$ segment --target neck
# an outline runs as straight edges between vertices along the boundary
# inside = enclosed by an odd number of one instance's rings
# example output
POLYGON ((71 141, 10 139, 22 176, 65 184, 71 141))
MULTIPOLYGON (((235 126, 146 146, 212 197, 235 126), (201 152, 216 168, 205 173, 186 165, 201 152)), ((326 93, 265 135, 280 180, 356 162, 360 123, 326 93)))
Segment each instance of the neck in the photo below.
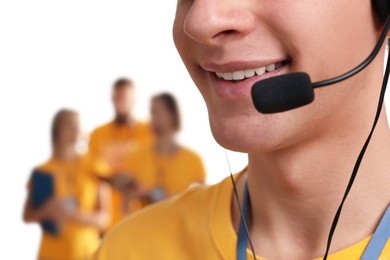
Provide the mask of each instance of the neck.
POLYGON ((177 151, 178 146, 175 141, 174 134, 169 133, 165 133, 167 134, 164 134, 157 136, 156 141, 156 149, 158 153, 163 154, 171 154, 177 151))
POLYGON ((129 114, 123 115, 117 114, 116 116, 115 114, 114 122, 118 125, 130 125, 134 122, 133 117, 129 114))
POLYGON ((58 160, 63 161, 68 161, 74 159, 76 156, 77 158, 77 153, 75 149, 74 145, 62 145, 56 144, 58 145, 54 145, 53 150, 53 157, 58 160))
MULTIPOLYGON (((356 128, 352 131, 343 131, 337 136, 334 132, 317 138, 306 143, 267 153, 249 154, 248 184, 251 201, 251 215, 250 224, 251 236, 257 250, 264 257, 272 259, 282 258, 286 255, 293 256, 289 259, 308 259, 323 256, 330 227, 336 211, 340 203, 360 150, 369 132, 372 122, 372 116, 365 127, 356 128)), ((382 213, 388 205, 390 198, 390 160, 390 135, 385 113, 382 111, 382 115, 358 173, 355 183, 343 210, 332 244, 331 252, 339 251, 367 237, 374 231, 382 213)), ((239 220, 236 206, 233 222, 237 228, 239 220)), ((242 194, 244 178, 240 178, 238 182, 240 195, 242 194)))

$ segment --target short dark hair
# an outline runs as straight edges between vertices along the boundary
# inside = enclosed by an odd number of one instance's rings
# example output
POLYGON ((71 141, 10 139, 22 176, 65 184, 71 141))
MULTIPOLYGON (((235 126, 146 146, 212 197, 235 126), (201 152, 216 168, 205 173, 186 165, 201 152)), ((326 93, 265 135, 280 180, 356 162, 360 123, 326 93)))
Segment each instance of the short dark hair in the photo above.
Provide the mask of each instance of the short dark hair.
POLYGON ((53 145, 57 142, 62 126, 63 128, 64 121, 70 117, 71 116, 77 115, 79 114, 75 111, 70 109, 60 109, 60 110, 56 112, 52 121, 51 130, 51 140, 53 145))
POLYGON ((174 126, 176 130, 180 130, 181 126, 180 114, 178 104, 175 97, 172 94, 165 92, 157 95, 153 96, 152 101, 154 101, 158 100, 162 101, 165 106, 171 114, 173 118, 174 124, 174 126))
POLYGON ((133 81, 131 79, 125 78, 120 78, 116 80, 113 85, 113 90, 117 90, 122 88, 125 87, 129 86, 133 86, 133 81))

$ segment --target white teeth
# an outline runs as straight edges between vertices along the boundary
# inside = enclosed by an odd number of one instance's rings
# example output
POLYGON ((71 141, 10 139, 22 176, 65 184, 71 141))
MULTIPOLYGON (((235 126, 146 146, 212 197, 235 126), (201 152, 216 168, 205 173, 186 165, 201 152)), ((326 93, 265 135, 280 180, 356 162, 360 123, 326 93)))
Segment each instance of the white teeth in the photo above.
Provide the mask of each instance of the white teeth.
POLYGON ((245 74, 244 71, 235 71, 237 72, 233 72, 233 80, 243 80, 245 78, 245 74))
POLYGON ((268 72, 271 72, 275 70, 276 65, 274 64, 269 64, 271 65, 267 65, 266 68, 268 72))
POLYGON ((216 73, 217 77, 220 78, 224 79, 225 80, 233 80, 233 73, 216 73))
POLYGON ((255 74, 255 70, 246 70, 245 73, 245 77, 248 78, 253 77, 255 74))
POLYGON ((254 69, 250 69, 243 71, 228 72, 222 73, 220 72, 216 73, 216 76, 221 79, 223 79, 229 81, 238 81, 243 80, 246 78, 250 78, 255 76, 256 75, 261 76, 268 72, 271 72, 282 67, 283 66, 282 62, 277 62, 279 63, 272 64, 254 69))
POLYGON ((226 80, 233 80, 233 73, 222 73, 222 78, 226 80))
POLYGON ((266 70, 266 67, 262 67, 255 69, 256 74, 260 76, 264 74, 265 74, 266 70))

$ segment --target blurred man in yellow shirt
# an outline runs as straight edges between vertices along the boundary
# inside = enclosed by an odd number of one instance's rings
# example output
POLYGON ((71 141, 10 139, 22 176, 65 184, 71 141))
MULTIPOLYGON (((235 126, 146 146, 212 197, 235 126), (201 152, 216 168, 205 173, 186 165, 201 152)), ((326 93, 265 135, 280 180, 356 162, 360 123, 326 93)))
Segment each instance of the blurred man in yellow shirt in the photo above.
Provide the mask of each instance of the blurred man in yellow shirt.
MULTIPOLYGON (((144 145, 143 147, 129 157, 127 169, 133 179, 143 186, 144 193, 137 197, 143 197, 143 206, 170 197, 187 189, 194 184, 202 184, 205 180, 205 171, 200 156, 191 150, 177 143, 176 138, 177 133, 180 129, 180 117, 179 108, 176 100, 170 93, 163 93, 153 97, 151 104, 151 124, 155 139, 151 144, 144 145)), ((141 206, 133 204, 141 201, 134 197, 134 191, 130 188, 128 192, 128 197, 133 209, 137 209, 141 206)))
MULTIPOLYGON (((125 168, 129 155, 137 150, 143 144, 150 142, 152 138, 152 134, 149 125, 138 121, 133 117, 132 112, 135 100, 135 87, 132 81, 128 79, 122 78, 116 81, 113 85, 112 94, 112 100, 115 112, 115 116, 114 120, 94 130, 91 135, 89 148, 91 153, 102 158, 108 162, 111 168, 111 177, 118 176, 125 176, 128 174, 125 168)), ((121 194, 118 190, 114 189, 112 193, 112 224, 118 222, 127 212, 127 205, 124 201, 121 194)))
MULTIPOLYGON (((378 39, 385 39, 387 31, 382 32, 386 20, 389 27, 390 0, 334 1, 312 0, 227 0, 223 1, 201 0, 178 0, 173 31, 175 44, 188 71, 206 102, 211 129, 216 141, 226 148, 248 154, 248 166, 242 173, 211 187, 199 187, 133 215, 107 235, 95 258, 99 260, 148 259, 170 260, 175 259, 235 259, 239 260, 266 259, 390 260, 390 132, 385 110, 380 113, 385 87, 388 81, 383 82, 383 61, 386 45, 379 41, 378 53, 370 65, 356 75, 346 74, 343 81, 331 81, 335 86, 315 90, 315 102, 285 112, 307 94, 312 96, 312 83, 338 76, 359 65, 372 51, 378 39), (258 113, 258 101, 270 102, 265 105, 276 113, 258 113), (252 90, 256 83, 256 98, 252 98, 252 90), (259 87, 263 96, 257 95, 259 87), (301 87, 308 87, 304 94, 301 87)), ((389 77, 390 67, 386 68, 385 80, 389 77)), ((228 175, 227 169, 220 169, 228 175)))
POLYGON ((44 174, 45 178, 52 178, 53 192, 40 206, 33 204, 41 190, 49 189, 41 182, 34 182, 30 180, 28 185, 29 193, 24 210, 24 221, 29 222, 37 222, 52 221, 58 230, 44 231, 42 237, 38 259, 43 260, 84 260, 91 256, 100 243, 100 231, 109 223, 110 211, 110 201, 109 190, 106 184, 102 184, 95 176, 108 174, 108 166, 89 155, 78 155, 75 148, 79 132, 78 116, 76 112, 68 110, 61 110, 55 116, 52 129, 53 155, 47 162, 35 168, 34 174, 44 174))

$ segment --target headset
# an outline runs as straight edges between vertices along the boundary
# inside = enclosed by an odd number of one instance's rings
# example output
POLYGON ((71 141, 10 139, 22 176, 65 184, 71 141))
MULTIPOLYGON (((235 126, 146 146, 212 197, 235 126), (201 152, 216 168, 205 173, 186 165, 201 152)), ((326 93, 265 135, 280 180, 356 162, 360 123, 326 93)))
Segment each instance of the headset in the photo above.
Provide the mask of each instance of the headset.
MULTIPOLYGON (((303 72, 299 72, 291 73, 262 80, 254 84, 252 88, 252 98, 254 106, 260 113, 266 114, 284 112, 304 106, 314 101, 314 88, 329 86, 354 76, 365 68, 375 59, 382 47, 387 37, 387 34, 390 28, 390 0, 372 0, 372 4, 373 8, 380 19, 384 24, 382 32, 375 47, 371 53, 361 64, 349 71, 339 76, 318 82, 312 83, 309 75, 303 72)), ((348 184, 341 202, 333 220, 329 233, 325 253, 323 259, 326 260, 328 256, 333 236, 345 201, 352 187, 365 153, 375 129, 381 113, 390 72, 390 53, 388 56, 386 68, 374 121, 370 132, 359 154, 354 167, 348 184)), ((241 217, 241 221, 251 250, 255 260, 256 256, 250 236, 246 216, 239 198, 235 182, 230 167, 228 158, 225 149, 225 153, 230 171, 230 175, 234 190, 234 195, 240 211, 241 217)))
POLYGON ((385 22, 390 14, 390 1, 388 0, 373 0, 372 3, 373 7, 380 19, 384 22, 385 22))

